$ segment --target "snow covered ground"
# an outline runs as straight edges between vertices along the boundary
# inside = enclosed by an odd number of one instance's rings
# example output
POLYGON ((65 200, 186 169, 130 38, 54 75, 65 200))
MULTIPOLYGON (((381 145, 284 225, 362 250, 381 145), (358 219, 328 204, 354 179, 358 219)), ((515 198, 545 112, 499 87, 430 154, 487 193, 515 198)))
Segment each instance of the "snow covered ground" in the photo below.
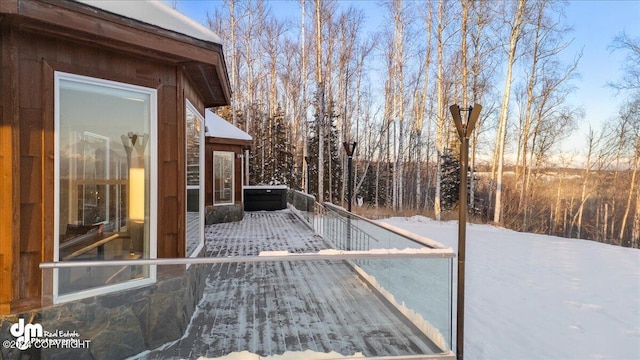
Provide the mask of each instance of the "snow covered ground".
MULTIPOLYGON (((491 226, 471 224, 467 226, 465 342, 465 359, 473 360, 490 359, 567 359, 586 360, 590 359, 635 360, 640 359, 640 250, 624 248, 588 241, 516 232, 491 226)), ((420 215, 409 218, 389 218, 381 221, 432 239, 457 249, 457 222, 436 222, 420 215)))
MULTIPOLYGON (((593 359, 640 360, 640 251, 587 241, 516 232, 491 226, 470 224, 467 229, 465 360, 527 360, 531 359, 588 360, 593 359)), ((246 239, 249 230, 243 227, 229 248, 223 246, 218 256, 237 255, 248 253, 257 255, 262 251, 322 251, 321 247, 315 246, 297 232, 291 232, 291 224, 284 226, 286 237, 276 240, 265 231, 276 228, 272 221, 266 228, 262 225, 254 230, 254 235, 267 240, 266 246, 257 246, 246 239), (301 240, 306 244, 300 246, 293 244, 301 240)), ((431 239, 457 249, 457 222, 436 222, 421 216, 408 218, 391 218, 380 221, 431 239)), ((305 360, 361 357, 362 353, 352 349, 341 354, 310 346, 274 351, 271 357, 260 357, 244 346, 238 346, 237 350, 215 359, 233 360, 280 359, 298 359, 305 360)), ((413 284, 401 282, 403 276, 394 276, 386 281, 402 301, 418 308, 426 300, 411 289, 413 284), (407 298, 416 294, 417 299, 407 298)), ((428 316, 428 320, 441 327, 444 320, 428 316)), ((425 287, 433 290, 437 283, 431 283, 425 287)))

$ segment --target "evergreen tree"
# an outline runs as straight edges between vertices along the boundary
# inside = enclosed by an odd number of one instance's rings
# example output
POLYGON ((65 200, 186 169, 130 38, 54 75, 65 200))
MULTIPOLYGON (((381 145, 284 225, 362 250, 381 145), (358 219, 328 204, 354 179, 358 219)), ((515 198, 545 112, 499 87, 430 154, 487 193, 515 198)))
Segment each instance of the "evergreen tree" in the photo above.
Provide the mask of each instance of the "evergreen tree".
POLYGON ((460 172, 460 163, 451 149, 445 149, 441 156, 442 166, 441 198, 443 210, 450 210, 456 206, 459 200, 460 172))
MULTIPOLYGON (((340 159, 342 149, 342 145, 338 138, 338 131, 336 121, 337 115, 332 111, 330 117, 330 129, 325 129, 324 146, 324 199, 330 199, 329 192, 335 197, 339 195, 342 188, 342 169, 340 159)), ((309 183, 309 192, 317 197, 318 195, 318 154, 319 150, 318 141, 318 123, 316 114, 310 128, 315 130, 310 133, 308 142, 309 146, 309 174, 310 178, 309 183)))
POLYGON ((293 170, 293 159, 294 147, 289 140, 289 126, 285 121, 285 115, 279 106, 276 114, 271 118, 270 135, 269 137, 270 155, 267 165, 264 182, 273 185, 278 185, 283 184, 291 187, 295 187, 298 178, 293 170))
POLYGON ((269 129, 267 125, 268 121, 268 116, 263 112, 259 111, 258 106, 254 106, 252 111, 253 117, 250 123, 250 134, 253 138, 253 143, 250 152, 249 167, 250 165, 250 184, 266 184, 266 181, 268 169, 267 165, 269 161, 269 129))
POLYGON ((375 169, 380 165, 380 178, 378 184, 378 206, 386 206, 387 202, 386 193, 387 195, 386 186, 388 173, 386 169, 390 168, 386 162, 372 161, 369 166, 371 170, 369 172, 366 176, 357 192, 356 196, 363 196, 363 203, 372 205, 376 203, 376 182, 375 169))

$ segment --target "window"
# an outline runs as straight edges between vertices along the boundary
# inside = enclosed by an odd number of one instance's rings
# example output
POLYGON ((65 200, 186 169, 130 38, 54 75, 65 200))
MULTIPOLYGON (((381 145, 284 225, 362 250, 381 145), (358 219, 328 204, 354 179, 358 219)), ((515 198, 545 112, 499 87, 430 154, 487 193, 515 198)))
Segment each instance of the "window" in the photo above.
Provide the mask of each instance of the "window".
POLYGON ((214 162, 213 166, 214 172, 214 205, 233 204, 234 202, 234 152, 214 151, 214 162))
MULTIPOLYGON (((55 72, 55 184, 54 261, 64 261, 155 258, 156 254, 157 151, 156 118, 156 90, 147 88, 60 72, 55 72)), ((154 281, 155 271, 150 266, 115 267, 67 268, 56 270, 54 277, 54 301, 58 302, 76 299, 130 287, 154 281)))
POLYGON ((201 171, 204 167, 204 119, 191 104, 187 100, 185 115, 186 172, 186 234, 185 238, 186 242, 186 256, 196 256, 204 246, 204 178, 201 171))

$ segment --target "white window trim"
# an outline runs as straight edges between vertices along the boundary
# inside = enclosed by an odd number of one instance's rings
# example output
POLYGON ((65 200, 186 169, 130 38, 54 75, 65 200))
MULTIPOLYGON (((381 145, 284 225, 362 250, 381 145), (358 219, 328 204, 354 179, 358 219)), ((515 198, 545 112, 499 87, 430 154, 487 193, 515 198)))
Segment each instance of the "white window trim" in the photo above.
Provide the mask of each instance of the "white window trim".
MULTIPOLYGON (((150 155, 150 175, 150 191, 149 258, 153 259, 157 258, 157 201, 158 189, 157 185, 158 171, 157 167, 158 151, 157 146, 158 142, 157 115, 157 93, 156 89, 63 72, 55 71, 54 76, 54 251, 53 262, 59 262, 59 240, 60 228, 58 220, 60 216, 59 210, 60 202, 60 158, 59 154, 60 150, 59 142, 60 128, 60 81, 65 80, 143 93, 149 95, 150 99, 150 155)), ((59 295, 58 289, 59 285, 59 269, 54 269, 53 276, 53 303, 56 304, 71 301, 150 284, 156 282, 156 276, 157 272, 156 265, 149 265, 149 277, 112 285, 108 285, 63 295, 59 295)))
MULTIPOLYGON (((205 118, 195 108, 187 98, 186 103, 186 107, 201 121, 201 128, 199 132, 200 141, 199 158, 199 187, 200 191, 199 202, 199 211, 200 215, 199 220, 199 229, 200 239, 199 244, 193 252, 192 254, 184 254, 188 257, 197 257, 197 255, 204 247, 204 242, 205 238, 204 233, 205 217, 205 159, 204 161, 205 153, 205 118)), ((192 186, 186 186, 185 193, 185 199, 187 199, 187 189, 196 187, 192 186)), ((185 248, 186 250, 187 234, 187 228, 185 225, 185 248)), ((186 156, 186 138, 185 140, 185 158, 186 156)), ((185 127, 186 125, 186 112, 185 114, 185 127)), ((185 181, 186 179, 186 168, 185 170, 185 181)))
POLYGON ((235 152, 229 151, 214 151, 213 154, 213 202, 214 206, 234 205, 235 201, 235 152), (215 197, 216 188, 215 185, 215 163, 216 153, 221 154, 231 154, 232 163, 231 168, 232 166, 231 177, 231 198, 230 202, 223 202, 217 203, 215 197))

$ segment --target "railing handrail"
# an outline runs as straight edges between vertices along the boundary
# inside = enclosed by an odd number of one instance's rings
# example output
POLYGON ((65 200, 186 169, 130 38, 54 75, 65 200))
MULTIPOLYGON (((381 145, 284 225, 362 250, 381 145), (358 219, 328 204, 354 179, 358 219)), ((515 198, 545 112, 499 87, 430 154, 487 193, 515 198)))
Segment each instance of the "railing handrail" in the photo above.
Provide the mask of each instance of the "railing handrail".
POLYGON ((420 251, 416 249, 399 250, 395 249, 376 249, 365 251, 353 251, 328 249, 313 253, 301 253, 265 252, 266 255, 219 257, 166 258, 121 260, 64 261, 58 262, 47 262, 39 264, 41 269, 65 268, 94 267, 122 266, 161 265, 182 265, 236 263, 282 261, 338 260, 373 259, 431 258, 448 258, 455 257, 447 251, 439 249, 430 249, 426 251, 420 251))
POLYGON ((322 204, 317 203, 317 204, 338 213, 343 213, 345 217, 349 216, 368 223, 382 228, 406 239, 411 241, 428 247, 432 249, 447 250, 451 251, 455 258, 455 253, 453 249, 433 240, 389 224, 382 222, 383 223, 378 223, 352 212, 350 213, 345 209, 332 203, 326 202, 322 204))

